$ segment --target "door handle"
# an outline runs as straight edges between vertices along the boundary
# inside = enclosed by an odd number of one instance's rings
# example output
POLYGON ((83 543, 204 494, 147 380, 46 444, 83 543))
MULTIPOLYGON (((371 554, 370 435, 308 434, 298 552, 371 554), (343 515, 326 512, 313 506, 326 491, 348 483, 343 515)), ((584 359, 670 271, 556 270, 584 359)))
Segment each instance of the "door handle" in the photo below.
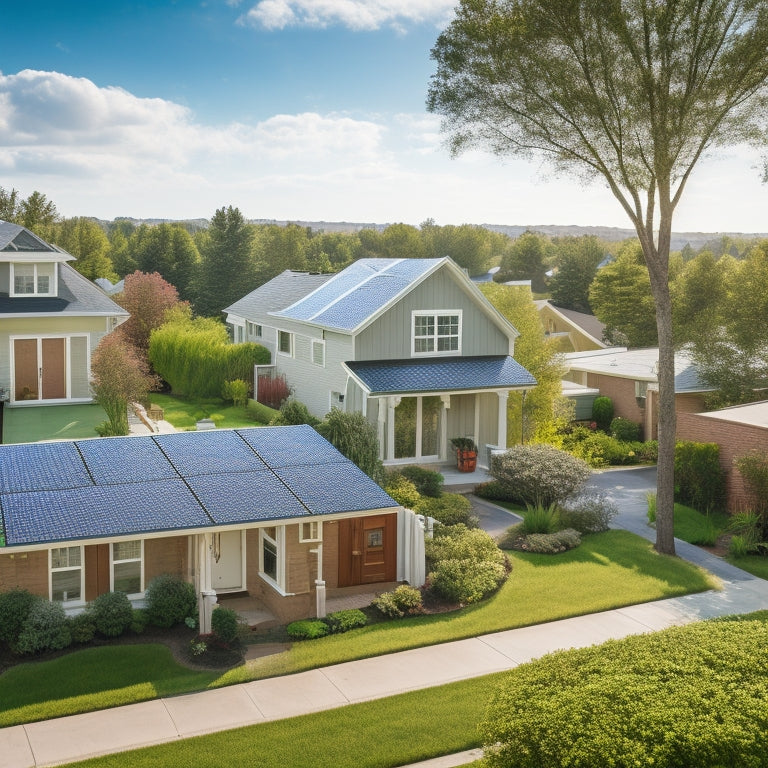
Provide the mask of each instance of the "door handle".
POLYGON ((361 554, 362 553, 358 550, 353 550, 352 553, 353 556, 360 556, 361 554))

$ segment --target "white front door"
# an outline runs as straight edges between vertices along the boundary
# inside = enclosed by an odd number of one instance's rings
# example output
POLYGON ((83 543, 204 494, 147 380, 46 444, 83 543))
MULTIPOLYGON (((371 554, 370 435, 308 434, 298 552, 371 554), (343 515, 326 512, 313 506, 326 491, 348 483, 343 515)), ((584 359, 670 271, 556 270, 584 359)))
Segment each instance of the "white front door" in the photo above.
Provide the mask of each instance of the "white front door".
POLYGON ((218 562, 214 556, 212 562, 212 588, 218 591, 243 589, 243 535, 241 531, 226 531, 214 535, 214 552, 219 554, 218 562))

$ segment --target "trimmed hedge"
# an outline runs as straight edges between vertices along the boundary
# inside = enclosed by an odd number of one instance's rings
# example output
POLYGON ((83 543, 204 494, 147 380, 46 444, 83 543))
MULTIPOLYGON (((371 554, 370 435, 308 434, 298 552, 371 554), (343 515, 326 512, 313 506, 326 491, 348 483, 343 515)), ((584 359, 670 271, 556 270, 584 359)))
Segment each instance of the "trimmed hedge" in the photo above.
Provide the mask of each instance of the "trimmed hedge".
POLYGON ((151 581, 146 590, 146 612, 149 623, 159 627, 167 628, 183 622, 186 618, 195 614, 197 607, 197 600, 195 590, 193 585, 175 576, 165 574, 156 577, 151 581))
POLYGON ((725 474, 720 465, 719 456, 720 446, 715 443, 701 443, 690 441, 678 441, 675 448, 674 470, 675 486, 675 500, 701 512, 718 511, 723 509, 725 496, 725 474))
POLYGON ((372 606, 386 616, 393 618, 401 618, 407 615, 414 615, 422 612, 422 595, 419 589, 404 584, 398 586, 393 591, 381 594, 372 601, 372 606))
POLYGON ((113 591, 99 595, 87 606, 87 613, 91 614, 96 632, 105 637, 118 637, 133 623, 133 609, 126 593, 113 591))
POLYGON ((322 619, 309 619, 307 620, 301 620, 293 622, 286 627, 286 631, 289 637, 293 640, 306 640, 319 638, 329 634, 330 630, 329 626, 322 619))
POLYGON ((430 517, 447 526, 463 524, 468 528, 479 528, 479 520, 472 512, 471 502, 463 494, 449 493, 443 493, 439 498, 423 497, 416 506, 414 510, 416 513, 430 517))
POLYGON ((239 633, 240 625, 238 614, 233 610, 218 605, 212 612, 211 617, 211 630, 213 635, 221 642, 227 644, 232 644, 237 638, 239 633))

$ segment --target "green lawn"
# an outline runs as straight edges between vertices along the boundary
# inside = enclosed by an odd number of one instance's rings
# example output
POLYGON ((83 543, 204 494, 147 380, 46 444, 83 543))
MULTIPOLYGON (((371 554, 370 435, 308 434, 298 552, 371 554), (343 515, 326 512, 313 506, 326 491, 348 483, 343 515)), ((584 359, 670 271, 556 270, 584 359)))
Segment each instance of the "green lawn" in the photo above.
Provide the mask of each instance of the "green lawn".
POLYGON ((715 512, 709 513, 702 513, 681 504, 675 504, 674 513, 674 536, 682 540, 697 545, 713 546, 718 538, 728 526, 730 519, 728 514, 715 512))
POLYGON ((94 438, 98 436, 95 429, 96 425, 106 420, 106 414, 98 404, 79 404, 72 405, 4 407, 2 443, 25 443, 45 440, 94 438))
POLYGON ((211 418, 218 428, 232 428, 254 426, 259 426, 267 423, 275 411, 264 406, 260 406, 263 413, 263 420, 255 422, 247 417, 245 409, 241 407, 237 407, 220 399, 194 400, 161 393, 151 393, 151 402, 163 408, 164 418, 178 430, 195 430, 197 421, 204 418, 211 418))
POLYGON ((556 556, 512 552, 513 570, 509 579, 493 598, 455 613, 432 615, 375 624, 347 633, 294 644, 289 651, 256 659, 217 676, 178 668, 168 654, 155 645, 148 651, 153 661, 134 662, 135 645, 99 648, 98 665, 109 670, 108 678, 91 681, 92 650, 74 652, 53 661, 22 664, 0 676, 0 701, 4 702, 0 726, 86 711, 154 698, 164 691, 180 692, 197 690, 310 669, 321 666, 500 631, 709 589, 716 585, 706 573, 685 561, 657 554, 648 541, 624 531, 612 531, 586 537, 580 547, 556 556))

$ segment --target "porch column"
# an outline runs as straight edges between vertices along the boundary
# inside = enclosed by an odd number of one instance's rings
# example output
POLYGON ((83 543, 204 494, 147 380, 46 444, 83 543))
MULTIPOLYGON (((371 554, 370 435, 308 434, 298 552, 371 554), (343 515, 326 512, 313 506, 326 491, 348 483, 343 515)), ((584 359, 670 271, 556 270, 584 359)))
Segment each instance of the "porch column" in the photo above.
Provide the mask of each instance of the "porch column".
POLYGON ((212 571, 211 563, 212 551, 212 536, 209 532, 198 536, 198 590, 199 634, 209 634, 211 630, 211 615, 217 600, 217 596, 211 585, 212 571))
POLYGON ((316 618, 323 618, 327 615, 326 610, 326 585, 322 575, 322 543, 320 543, 316 549, 310 549, 309 552, 317 555, 317 577, 315 581, 316 591, 316 618))
POLYGON ((387 445, 385 428, 387 411, 385 407, 385 400, 382 398, 377 398, 377 430, 378 434, 380 458, 384 460, 386 459, 388 450, 387 445))
POLYGON ((387 410, 387 448, 386 455, 388 460, 393 460, 395 451, 395 410, 401 401, 401 397, 397 396, 390 396, 387 400, 388 405, 387 410))
POLYGON ((448 419, 447 412, 450 408, 451 400, 451 394, 442 394, 440 398, 442 406, 442 411, 440 415, 440 441, 439 456, 442 461, 447 460, 448 454, 447 441, 448 443, 447 432, 447 423, 448 419))
POLYGON ((498 425, 497 444, 499 448, 506 449, 507 445, 507 405, 509 390, 504 390, 497 393, 499 402, 498 409, 498 425))

